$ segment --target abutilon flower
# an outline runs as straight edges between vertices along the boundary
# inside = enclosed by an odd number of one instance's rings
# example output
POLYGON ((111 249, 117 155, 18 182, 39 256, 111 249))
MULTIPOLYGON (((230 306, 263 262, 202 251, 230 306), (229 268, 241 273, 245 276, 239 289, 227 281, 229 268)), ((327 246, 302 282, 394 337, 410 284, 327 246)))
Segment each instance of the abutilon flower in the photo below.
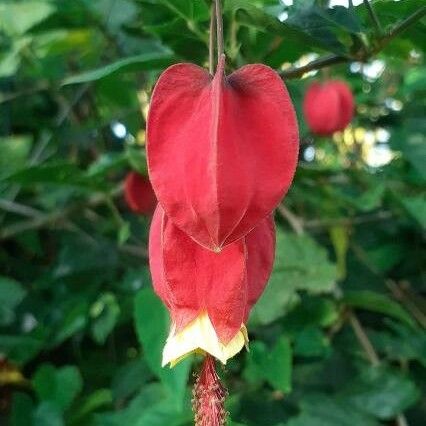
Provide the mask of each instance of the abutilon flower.
POLYGON ((150 241, 149 248, 151 272, 155 291, 165 304, 170 312, 172 323, 171 331, 163 352, 163 366, 169 363, 173 365, 192 352, 209 353, 224 363, 241 350, 249 342, 245 325, 251 309, 262 293, 272 271, 275 249, 275 229, 273 220, 270 215, 243 238, 226 246, 219 254, 206 249, 198 244, 176 226, 165 214, 162 207, 158 206, 154 214, 150 232, 150 241))
POLYGON ((225 76, 225 56, 221 55, 214 78, 202 67, 191 64, 177 64, 167 69, 160 77, 153 92, 147 123, 147 151, 149 174, 154 190, 161 205, 172 222, 200 245, 214 251, 220 251, 225 246, 245 236, 272 212, 289 188, 296 168, 298 153, 298 129, 293 105, 281 78, 273 69, 261 64, 247 65, 229 75, 225 76))
POLYGON ((313 133, 324 136, 333 134, 334 132, 344 130, 352 120, 354 113, 354 99, 350 88, 346 82, 338 80, 331 80, 324 83, 315 82, 310 85, 305 95, 303 106, 304 115, 308 125, 313 133))
MULTIPOLYGON (((153 92, 147 122, 147 154, 150 179, 159 202, 152 220, 149 243, 149 260, 154 289, 169 310, 172 326, 163 351, 163 365, 173 366, 189 354, 196 352, 205 355, 203 366, 195 384, 193 404, 196 426, 223 426, 226 421, 224 402, 226 393, 215 370, 215 359, 225 363, 248 344, 247 322, 251 309, 263 292, 272 270, 275 250, 275 230, 272 213, 287 191, 293 179, 298 157, 298 128, 293 106, 284 84, 277 72, 262 64, 247 65, 227 76, 225 72, 220 1, 215 0, 217 31, 218 65, 214 76, 202 68, 192 64, 177 64, 167 69, 160 77, 153 92)), ((211 29, 215 19, 212 12, 211 29)))
POLYGON ((130 209, 136 213, 144 215, 150 215, 154 212, 157 202, 157 200, 151 184, 148 178, 134 171, 127 173, 124 184, 124 195, 126 202, 130 209))

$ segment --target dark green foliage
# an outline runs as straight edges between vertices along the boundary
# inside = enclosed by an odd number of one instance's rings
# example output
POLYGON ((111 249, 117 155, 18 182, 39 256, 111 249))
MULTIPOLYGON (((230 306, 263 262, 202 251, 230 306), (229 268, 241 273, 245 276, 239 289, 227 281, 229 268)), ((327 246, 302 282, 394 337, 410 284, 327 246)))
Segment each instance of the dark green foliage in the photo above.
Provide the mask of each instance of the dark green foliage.
MULTIPOLYGON (((133 215, 122 200, 121 182, 131 168, 146 174, 146 160, 143 146, 146 111, 153 85, 160 72, 170 64, 186 60, 206 67, 208 59, 209 1, 193 0, 0 0, 0 425, 19 426, 186 426, 192 424, 190 387, 200 359, 191 357, 174 369, 161 368, 161 352, 169 327, 168 313, 152 291, 147 263, 147 238, 150 219, 133 215)), ((292 189, 277 214, 277 253, 274 273, 249 322, 250 352, 237 355, 221 373, 229 391, 230 426, 336 426, 423 425, 426 417, 424 394, 426 365, 424 243, 426 223, 425 72, 424 60, 425 8, 423 0, 378 0, 370 3, 381 24, 376 26, 365 6, 326 8, 327 1, 296 1, 290 7, 277 0, 226 0, 224 6, 225 47, 230 70, 249 62, 263 62, 282 72, 297 110, 301 134, 301 159, 292 189), (358 111, 349 130, 332 138, 316 138, 308 132, 301 107, 306 86, 314 79, 343 78, 353 87, 358 111), (304 76, 297 68, 314 61, 307 71, 319 69, 325 57, 331 68, 304 76), (308 154, 314 148, 317 156, 312 162, 308 154), (392 160, 382 162, 391 148, 392 160)))

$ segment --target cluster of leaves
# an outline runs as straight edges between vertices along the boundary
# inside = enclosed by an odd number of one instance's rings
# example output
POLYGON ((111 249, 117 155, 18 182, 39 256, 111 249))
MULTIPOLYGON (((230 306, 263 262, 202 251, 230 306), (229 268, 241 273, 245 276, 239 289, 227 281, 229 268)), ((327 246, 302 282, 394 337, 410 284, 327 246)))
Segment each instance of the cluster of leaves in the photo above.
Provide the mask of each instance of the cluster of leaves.
MULTIPOLYGON (((201 0, 0 0, 0 378, 0 422, 15 426, 43 425, 116 426, 191 425, 190 397, 191 373, 199 361, 191 358, 172 370, 160 368, 161 350, 168 331, 168 314, 151 289, 146 249, 149 220, 131 214, 122 201, 120 181, 130 168, 146 173, 143 145, 146 108, 152 87, 161 70, 173 62, 189 61, 205 66, 208 58, 209 3, 201 0)), ((422 425, 426 416, 425 403, 420 397, 425 387, 426 342, 422 237, 426 228, 425 167, 424 93, 426 69, 423 64, 424 8, 422 0, 374 1, 370 4, 381 22, 377 25, 366 5, 326 8, 325 2, 308 0, 288 6, 278 0, 224 1, 226 49, 232 68, 250 62, 263 62, 294 78, 303 75, 293 69, 325 57, 336 64, 323 75, 346 79, 354 89, 358 112, 351 128, 334 138, 314 139, 305 126, 300 108, 306 85, 322 75, 314 72, 287 82, 298 113, 301 132, 301 160, 292 190, 277 213, 278 231, 276 266, 267 289, 250 319, 251 350, 230 361, 223 376, 229 390, 230 425, 295 426, 373 426, 392 424, 422 425), (386 166, 369 162, 370 155, 391 150, 393 158, 386 166)))

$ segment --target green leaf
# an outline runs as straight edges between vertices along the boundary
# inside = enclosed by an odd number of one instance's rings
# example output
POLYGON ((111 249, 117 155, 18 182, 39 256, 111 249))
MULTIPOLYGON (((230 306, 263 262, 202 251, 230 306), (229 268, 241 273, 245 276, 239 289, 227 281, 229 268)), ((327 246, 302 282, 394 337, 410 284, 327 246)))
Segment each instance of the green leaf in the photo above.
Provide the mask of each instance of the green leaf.
POLYGON ((18 2, 10 1, 0 3, 0 14, 1 18, 0 23, 0 30, 11 36, 21 35, 50 16, 55 11, 55 7, 52 3, 45 1, 26 0, 25 2, 18 2))
POLYGON ((146 362, 144 359, 139 359, 121 366, 115 373, 112 384, 112 393, 114 400, 118 403, 121 401, 125 400, 137 393, 148 380, 152 379, 152 375, 146 362))
POLYGON ((277 234, 277 248, 275 272, 283 274, 283 285, 291 285, 300 290, 305 290, 313 294, 317 294, 326 292, 330 292, 334 289, 337 276, 336 266, 329 261, 327 251, 310 237, 305 235, 301 236, 279 232, 277 234))
POLYGON ((256 382, 260 380, 265 380, 274 388, 284 393, 289 393, 291 389, 292 361, 292 351, 289 340, 282 335, 270 351, 262 341, 256 341, 250 344, 250 351, 247 357, 247 365, 244 374, 247 379, 252 382, 256 382))
POLYGON ((243 0, 228 0, 225 4, 225 11, 230 11, 235 15, 238 22, 242 25, 257 29, 262 32, 267 32, 282 37, 287 41, 292 42, 288 46, 288 54, 285 59, 289 59, 289 54, 292 57, 298 55, 291 53, 293 49, 297 51, 303 50, 303 46, 315 45, 319 47, 323 46, 322 42, 312 37, 296 25, 291 25, 287 22, 281 22, 276 16, 272 16, 250 2, 243 0))
POLYGON ((336 303, 332 300, 309 296, 304 296, 300 304, 299 304, 290 312, 286 315, 283 321, 284 328, 288 333, 297 334, 306 327, 310 326, 325 327, 329 327, 339 320, 339 311, 336 303))
POLYGON ((190 22, 196 22, 206 20, 208 20, 210 15, 209 10, 205 2, 195 2, 191 0, 159 0, 159 2, 167 7, 172 11, 178 16, 183 19, 190 22))
POLYGON ((51 340, 50 345, 53 347, 58 345, 75 334, 83 329, 86 325, 87 321, 87 317, 89 309, 88 304, 86 300, 77 300, 79 301, 67 305, 64 313, 63 311, 63 316, 56 329, 53 337, 51 340))
POLYGON ((414 322, 410 315, 396 302, 391 299, 386 295, 367 290, 362 290, 358 291, 351 291, 345 292, 342 302, 350 306, 356 308, 364 309, 393 317, 411 326, 414 326, 414 322))
MULTIPOLYGON (((299 5, 294 13, 289 14, 289 17, 286 22, 287 24, 299 29, 311 40, 310 44, 315 43, 316 46, 338 54, 344 54, 346 50, 344 46, 340 41, 336 34, 340 28, 336 24, 336 20, 332 18, 334 16, 325 14, 321 8, 315 5, 306 5, 299 2, 299 5)), ((337 18, 336 14, 333 18, 337 18)))
POLYGON ((125 169, 127 165, 127 160, 124 153, 109 152, 102 155, 95 161, 91 164, 88 170, 87 175, 93 178, 99 177, 106 178, 109 174, 113 172, 117 172, 125 169))
POLYGON ((408 327, 403 324, 388 320, 385 322, 392 331, 386 330, 381 331, 369 330, 369 336, 372 341, 374 347, 381 353, 385 354, 388 359, 398 362, 416 360, 426 368, 426 334, 422 329, 416 328, 408 327))
POLYGON ((3 180, 10 183, 15 183, 27 186, 32 186, 35 184, 51 184, 64 186, 77 187, 80 189, 86 189, 99 190, 107 188, 101 179, 98 180, 91 176, 88 176, 74 164, 62 162, 61 163, 49 164, 28 167, 13 174, 3 180))
POLYGON ((126 243, 131 236, 131 230, 130 223, 128 222, 124 222, 120 227, 118 231, 117 241, 120 246, 126 243))
POLYGON ((121 59, 108 65, 72 76, 66 78, 62 83, 63 86, 67 85, 85 83, 96 81, 108 76, 123 72, 127 72, 148 71, 158 69, 162 69, 172 64, 174 59, 172 55, 166 51, 162 53, 150 53, 142 54, 121 59))
POLYGON ((183 411, 176 408, 175 404, 170 400, 171 396, 167 396, 164 388, 158 383, 153 383, 148 385, 132 400, 128 406, 121 410, 110 413, 103 413, 95 417, 94 426, 120 426, 124 425, 129 426, 181 426, 192 420, 192 413, 183 411))
POLYGON ((24 167, 31 149, 32 141, 32 137, 23 135, 20 136, 0 137, 0 149, 2 153, 0 157, 0 178, 3 178, 24 167))
POLYGON ((24 393, 18 392, 14 392, 12 398, 12 406, 10 418, 10 426, 27 426, 32 424, 33 413, 34 405, 32 398, 28 395, 24 393))
POLYGON ((36 371, 33 377, 33 383, 35 391, 39 398, 43 401, 47 401, 51 403, 58 409, 61 411, 67 410, 77 395, 82 389, 82 379, 77 368, 73 366, 67 366, 56 369, 55 367, 49 364, 44 364, 36 371))
POLYGON ((297 303, 299 297, 295 290, 304 290, 312 294, 331 292, 334 288, 337 277, 336 267, 329 261, 325 249, 318 245, 312 238, 283 232, 277 228, 277 244, 274 270, 264 293, 254 308, 252 315, 254 323, 268 324, 283 315, 297 303))
MULTIPOLYGON (((13 76, 17 71, 21 63, 20 50, 21 50, 19 45, 18 47, 16 42, 15 44, 9 51, 4 54, 0 56, 0 78, 4 78, 13 76)), ((1 95, 0 97, 0 103, 1 101, 1 95)))
MULTIPOLYGON (((419 117, 411 120, 404 120, 404 128, 395 129, 391 136, 390 143, 392 148, 396 150, 401 151, 404 157, 413 167, 420 176, 424 179, 426 179, 426 171, 424 165, 424 158, 426 158, 426 140, 425 131, 426 127, 423 120, 423 117, 419 117)), ((425 73, 425 69, 422 70, 423 74, 425 73)))
POLYGON ((73 413, 70 423, 78 425, 83 423, 84 418, 99 408, 109 405, 113 402, 112 400, 111 389, 98 389, 88 396, 84 401, 73 413))
POLYGON ((358 33, 362 31, 361 23, 356 13, 354 8, 347 7, 341 6, 335 6, 332 8, 327 8, 321 9, 321 13, 325 18, 330 20, 341 27, 345 30, 352 33, 358 33))
POLYGON ((42 402, 37 408, 34 413, 32 426, 66 426, 62 415, 59 409, 55 405, 50 402, 42 402))
POLYGON ((0 276, 0 326, 3 325, 3 326, 7 325, 11 323, 15 320, 15 309, 24 298, 27 292, 22 286, 21 284, 9 278, 0 276))
POLYGON ((24 364, 39 354, 45 344, 45 336, 39 335, 36 331, 27 335, 12 335, 0 334, 0 351, 8 357, 12 361, 18 364, 24 364))
POLYGON ((426 195, 417 195, 419 196, 404 197, 400 199, 403 205, 408 212, 418 223, 426 231, 426 195))
POLYGON ((114 294, 110 293, 104 293, 99 298, 90 308, 90 312, 92 319, 92 323, 91 327, 92 335, 95 341, 100 344, 104 344, 107 338, 114 328, 120 315, 120 307, 114 294))
POLYGON ((406 247, 397 243, 390 243, 388 244, 384 243, 374 248, 366 250, 367 255, 369 260, 375 267, 379 271, 383 273, 387 272, 397 265, 399 262, 403 260, 406 253, 406 247))
POLYGON ((145 150, 142 150, 139 146, 135 145, 126 145, 126 156, 132 168, 136 171, 146 176, 148 174, 146 154, 145 150))
POLYGON ((407 377, 400 373, 384 367, 370 367, 362 370, 360 375, 351 383, 348 384, 343 394, 349 403, 361 410, 383 420, 389 420, 413 405, 418 400, 420 395, 419 391, 413 382, 407 377))
POLYGON ((300 332, 295 335, 294 352, 297 355, 307 357, 319 357, 324 356, 328 353, 330 348, 330 344, 328 340, 319 328, 311 326, 299 331, 300 332))
POLYGON ((373 418, 347 403, 324 395, 313 395, 305 394, 301 400, 301 414, 291 419, 286 425, 289 426, 380 426, 373 418))
POLYGON ((333 226, 330 230, 331 241, 332 241, 336 256, 337 262, 337 269, 338 279, 341 280, 345 279, 347 274, 346 265, 346 259, 347 253, 349 246, 349 237, 347 228, 343 226, 333 226))
POLYGON ((183 403, 191 360, 189 359, 182 361, 175 367, 171 369, 169 367, 161 368, 162 350, 166 340, 170 326, 169 316, 166 309, 158 298, 151 289, 146 288, 139 291, 135 300, 135 324, 138 337, 140 342, 144 349, 146 360, 154 374, 156 374, 167 388, 174 399, 177 407, 181 408, 183 403))

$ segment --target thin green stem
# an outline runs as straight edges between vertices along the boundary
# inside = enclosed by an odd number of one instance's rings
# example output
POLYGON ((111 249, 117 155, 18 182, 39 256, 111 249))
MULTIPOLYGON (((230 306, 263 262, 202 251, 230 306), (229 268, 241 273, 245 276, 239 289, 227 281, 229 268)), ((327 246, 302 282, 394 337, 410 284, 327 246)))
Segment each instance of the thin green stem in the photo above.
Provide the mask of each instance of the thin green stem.
POLYGON ((383 44, 381 48, 385 47, 389 42, 406 30, 412 25, 421 19, 426 15, 426 6, 422 6, 421 8, 392 28, 390 32, 383 38, 383 44))
POLYGON ((107 196, 105 200, 105 203, 109 209, 116 223, 119 228, 123 226, 125 226, 126 222, 125 221, 122 217, 111 196, 107 196))
POLYGON ((421 8, 392 28, 389 33, 379 38, 376 48, 370 51, 366 51, 362 54, 356 57, 337 55, 328 55, 310 62, 306 65, 299 67, 293 67, 283 71, 280 74, 282 78, 286 79, 299 78, 309 71, 318 70, 328 66, 353 61, 366 61, 386 47, 392 40, 426 15, 426 6, 422 6, 421 8))
POLYGON ((376 32, 380 37, 383 33, 383 31, 379 20, 378 17, 375 12, 372 5, 370 4, 369 0, 363 0, 363 2, 374 25, 376 30, 376 32))
POLYGON ((215 31, 215 27, 216 21, 215 16, 215 5, 214 0, 211 5, 210 18, 209 40, 209 71, 212 76, 214 72, 214 53, 215 31))
POLYGON ((224 52, 223 26, 223 19, 220 0, 214 0, 215 4, 216 13, 216 17, 217 39, 217 49, 218 61, 219 61, 224 52))

